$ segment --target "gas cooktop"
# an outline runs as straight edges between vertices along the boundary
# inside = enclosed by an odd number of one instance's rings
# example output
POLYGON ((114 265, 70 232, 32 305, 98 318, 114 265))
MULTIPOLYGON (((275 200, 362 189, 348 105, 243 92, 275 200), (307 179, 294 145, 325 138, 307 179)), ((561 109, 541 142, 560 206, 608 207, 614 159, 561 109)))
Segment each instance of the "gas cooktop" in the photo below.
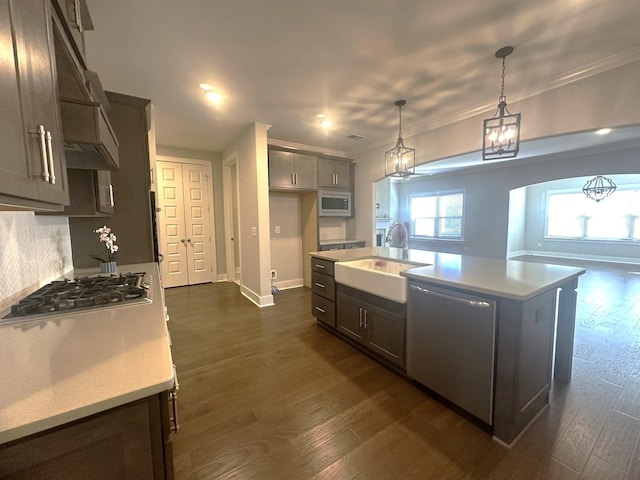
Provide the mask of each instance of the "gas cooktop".
POLYGON ((144 272, 137 273, 126 273, 115 275, 99 275, 54 281, 42 287, 13 305, 9 313, 3 319, 61 314, 67 314, 97 308, 102 308, 151 301, 148 294, 151 278, 144 272))

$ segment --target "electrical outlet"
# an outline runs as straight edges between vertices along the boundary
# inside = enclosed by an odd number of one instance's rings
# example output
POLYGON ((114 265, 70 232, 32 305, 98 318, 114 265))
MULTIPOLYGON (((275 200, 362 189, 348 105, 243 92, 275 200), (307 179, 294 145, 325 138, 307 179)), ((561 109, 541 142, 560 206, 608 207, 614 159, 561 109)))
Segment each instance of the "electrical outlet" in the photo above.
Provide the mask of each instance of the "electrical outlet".
POLYGON ((257 235, 257 227, 253 226, 252 228, 251 226, 251 235, 254 237, 258 236, 257 235))
POLYGON ((276 279, 277 277, 277 271, 275 270, 271 270, 271 279, 276 279))
POLYGON ((275 234, 280 234, 280 226, 275 226, 275 234))

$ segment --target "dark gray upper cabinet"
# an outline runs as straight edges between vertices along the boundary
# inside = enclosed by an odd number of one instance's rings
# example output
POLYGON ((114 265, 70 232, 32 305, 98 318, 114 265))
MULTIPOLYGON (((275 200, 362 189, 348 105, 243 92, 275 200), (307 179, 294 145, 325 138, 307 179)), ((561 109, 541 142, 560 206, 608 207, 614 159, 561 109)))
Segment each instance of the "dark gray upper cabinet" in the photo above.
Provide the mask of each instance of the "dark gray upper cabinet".
POLYGON ((317 157, 305 154, 269 149, 269 185, 271 189, 317 190, 316 174, 317 170, 317 157))
POLYGON ((3 147, 0 156, 0 209, 60 210, 69 200, 59 109, 56 96, 56 72, 50 4, 49 0, 0 0, 0 34, 6 55, 0 56, 0 90, 2 97, 2 107, 0 111, 0 143, 3 147))
POLYGON ((62 215, 70 217, 104 217, 112 215, 114 211, 114 192, 111 180, 111 171, 82 169, 67 169, 70 198, 70 204, 64 208, 64 212, 38 212, 36 213, 47 214, 62 215))
POLYGON ((79 67, 82 69, 86 68, 84 35, 84 31, 93 30, 93 26, 87 5, 86 0, 52 0, 54 7, 63 21, 64 29, 70 41, 70 46, 76 54, 79 61, 79 67))
POLYGON ((351 190, 352 176, 352 171, 353 165, 351 161, 347 160, 336 160, 323 157, 319 157, 317 163, 318 179, 318 187, 327 188, 332 188, 346 190, 351 190))

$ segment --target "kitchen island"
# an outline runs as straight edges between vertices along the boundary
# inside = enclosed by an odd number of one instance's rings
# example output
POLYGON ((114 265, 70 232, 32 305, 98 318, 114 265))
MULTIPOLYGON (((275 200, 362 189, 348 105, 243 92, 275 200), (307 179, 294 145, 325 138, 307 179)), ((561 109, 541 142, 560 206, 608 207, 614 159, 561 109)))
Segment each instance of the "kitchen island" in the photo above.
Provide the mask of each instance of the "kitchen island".
MULTIPOLYGON (((313 266, 319 264, 324 272, 333 270, 335 263, 374 257, 416 264, 400 273, 414 289, 442 291, 455 295, 480 297, 495 305, 494 323, 488 327, 492 346, 483 360, 488 364, 490 413, 482 421, 488 423, 496 439, 506 444, 512 444, 547 404, 553 376, 559 381, 568 382, 571 377, 578 277, 584 273, 584 269, 555 265, 493 259, 396 248, 370 247, 350 250, 311 253, 313 266)), ((429 309, 415 303, 410 294, 407 305, 408 318, 405 333, 405 349, 396 348, 396 356, 405 353, 405 358, 395 362, 397 366, 408 365, 406 372, 410 378, 414 376, 406 355, 411 355, 412 332, 418 331, 411 326, 429 318, 429 309)), ((323 326, 328 326, 340 334, 340 318, 336 318, 333 325, 325 320, 331 306, 318 290, 312 302, 312 311, 319 305, 325 313, 314 313, 323 326)), ((336 281, 333 289, 339 294, 345 290, 353 298, 352 286, 344 287, 336 281)), ((457 337, 465 336, 465 329, 454 332, 457 337)), ((414 351, 424 350, 424 346, 413 346, 414 351)), ((474 344, 475 338, 468 338, 467 344, 474 344)), ((333 311, 336 317, 340 317, 340 311, 333 311)), ((441 394, 447 400, 456 401, 441 394)))
MULTIPOLYGON (((93 464, 91 478, 165 478, 164 470, 171 469, 170 431, 167 392, 174 387, 174 372, 170 349, 162 286, 158 274, 157 263, 118 266, 120 272, 147 272, 153 275, 148 295, 150 301, 79 311, 74 313, 39 316, 13 323, 0 320, 0 362, 3 366, 2 383, 3 394, 0 398, 0 477, 14 475, 18 478, 39 478, 28 472, 32 462, 42 471, 60 471, 72 461, 78 470, 93 464), (112 454, 125 465, 113 464, 112 454), (106 469, 101 474, 99 465, 106 469)), ((84 269, 68 273, 67 279, 98 272, 84 269)))

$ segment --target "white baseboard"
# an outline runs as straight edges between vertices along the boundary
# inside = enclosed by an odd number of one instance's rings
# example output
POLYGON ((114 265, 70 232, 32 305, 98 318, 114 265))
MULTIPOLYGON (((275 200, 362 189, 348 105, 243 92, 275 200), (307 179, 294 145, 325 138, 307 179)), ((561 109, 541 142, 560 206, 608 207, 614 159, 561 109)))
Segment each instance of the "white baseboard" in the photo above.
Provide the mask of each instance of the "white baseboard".
POLYGON ((265 307, 274 305, 274 300, 272 294, 261 296, 257 294, 248 288, 244 285, 241 285, 240 290, 241 288, 241 294, 247 298, 252 302, 259 307, 265 307))
POLYGON ((278 289, 283 290, 294 288, 302 287, 304 284, 304 280, 301 278, 297 279, 289 280, 273 282, 273 286, 277 287, 278 289))

